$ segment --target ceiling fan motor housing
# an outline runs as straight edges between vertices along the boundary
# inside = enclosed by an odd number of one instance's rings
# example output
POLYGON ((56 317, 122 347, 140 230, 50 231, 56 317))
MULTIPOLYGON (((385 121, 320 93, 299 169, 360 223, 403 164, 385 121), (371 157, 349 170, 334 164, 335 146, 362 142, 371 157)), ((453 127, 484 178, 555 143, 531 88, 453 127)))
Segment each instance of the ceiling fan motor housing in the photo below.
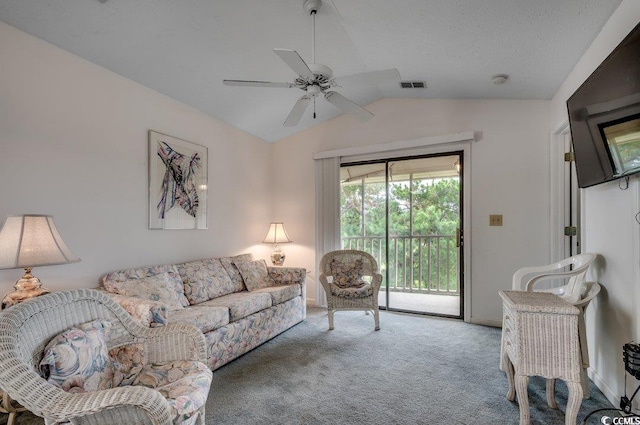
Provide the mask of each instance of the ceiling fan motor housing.
POLYGON ((317 12, 321 5, 321 0, 305 0, 303 7, 305 11, 306 12, 311 15, 317 13, 317 12))

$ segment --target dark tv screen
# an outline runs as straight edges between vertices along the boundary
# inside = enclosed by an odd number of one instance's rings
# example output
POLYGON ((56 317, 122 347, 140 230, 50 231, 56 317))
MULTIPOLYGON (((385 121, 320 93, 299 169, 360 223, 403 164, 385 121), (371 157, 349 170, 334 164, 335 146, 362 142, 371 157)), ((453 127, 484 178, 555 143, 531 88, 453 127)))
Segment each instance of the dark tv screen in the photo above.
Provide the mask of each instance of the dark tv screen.
POLYGON ((629 34, 576 91, 567 101, 567 105, 579 188, 587 187, 606 182, 640 172, 640 23, 629 34))

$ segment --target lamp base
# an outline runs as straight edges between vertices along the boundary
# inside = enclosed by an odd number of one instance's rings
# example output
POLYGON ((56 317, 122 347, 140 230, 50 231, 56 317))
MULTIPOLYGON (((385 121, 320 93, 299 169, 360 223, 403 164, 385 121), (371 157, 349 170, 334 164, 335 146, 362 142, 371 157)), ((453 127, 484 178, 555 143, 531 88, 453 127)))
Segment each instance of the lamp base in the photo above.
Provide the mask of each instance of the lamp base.
POLYGON ((4 309, 29 299, 45 294, 50 293, 50 289, 43 288, 39 279, 31 274, 31 268, 25 268, 25 273, 22 278, 18 280, 14 286, 16 290, 6 295, 2 301, 2 309, 4 309))
POLYGON ((271 260, 273 265, 276 266, 282 266, 284 262, 286 257, 284 252, 277 245, 271 255, 271 260))

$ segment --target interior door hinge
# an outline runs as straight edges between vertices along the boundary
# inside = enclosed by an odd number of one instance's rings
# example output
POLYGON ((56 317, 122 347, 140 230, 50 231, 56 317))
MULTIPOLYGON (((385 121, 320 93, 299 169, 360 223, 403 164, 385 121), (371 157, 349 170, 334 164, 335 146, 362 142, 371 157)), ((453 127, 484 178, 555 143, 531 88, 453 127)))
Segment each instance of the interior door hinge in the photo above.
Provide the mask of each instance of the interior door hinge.
POLYGON ((567 236, 577 236, 577 227, 573 226, 567 226, 565 227, 564 228, 564 235, 567 236))
POLYGON ((569 152, 566 152, 564 155, 564 161, 566 162, 570 162, 575 161, 575 156, 573 151, 569 152))

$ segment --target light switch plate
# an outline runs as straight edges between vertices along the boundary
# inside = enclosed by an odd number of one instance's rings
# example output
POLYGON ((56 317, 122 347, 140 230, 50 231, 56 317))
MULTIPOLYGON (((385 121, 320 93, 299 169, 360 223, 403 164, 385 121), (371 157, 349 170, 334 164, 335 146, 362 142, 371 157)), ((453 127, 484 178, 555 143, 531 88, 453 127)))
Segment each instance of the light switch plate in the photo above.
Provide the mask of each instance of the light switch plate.
POLYGON ((490 226, 502 226, 503 224, 503 216, 500 214, 493 214, 491 215, 490 216, 490 220, 489 222, 490 226))

